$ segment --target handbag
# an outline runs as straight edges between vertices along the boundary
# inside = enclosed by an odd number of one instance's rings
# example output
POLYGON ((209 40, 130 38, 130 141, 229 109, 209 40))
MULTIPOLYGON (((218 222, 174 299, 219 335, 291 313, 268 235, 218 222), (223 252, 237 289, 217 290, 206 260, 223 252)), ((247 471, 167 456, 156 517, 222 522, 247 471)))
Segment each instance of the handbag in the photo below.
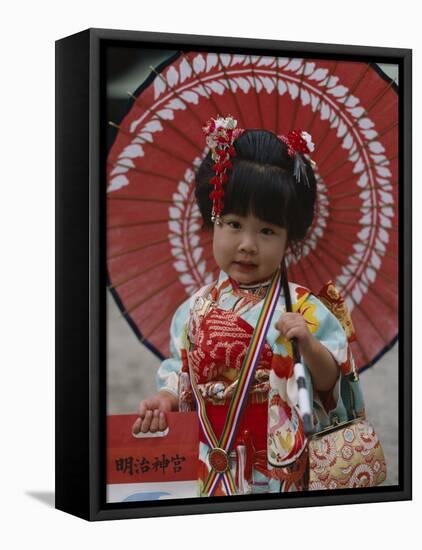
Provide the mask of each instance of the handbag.
MULTIPOLYGON (((377 486, 386 480, 387 467, 383 450, 374 428, 365 415, 356 416, 352 390, 350 394, 352 411, 355 418, 340 423, 334 415, 331 425, 318 432, 308 436, 308 451, 309 461, 308 490, 338 489, 377 486)), ((354 341, 356 338, 351 317, 345 302, 333 283, 329 281, 323 288, 317 296, 336 317, 344 329, 349 342, 354 341)), ((353 382, 357 382, 358 378, 357 373, 352 373, 353 382)), ((291 301, 286 300, 286 310, 291 301)), ((285 290, 289 290, 285 279, 285 290)))
POLYGON ((335 489, 367 487, 377 486, 386 480, 386 463, 383 450, 374 428, 365 417, 357 417, 357 418, 331 426, 313 435, 309 440, 309 481, 308 490, 335 489))

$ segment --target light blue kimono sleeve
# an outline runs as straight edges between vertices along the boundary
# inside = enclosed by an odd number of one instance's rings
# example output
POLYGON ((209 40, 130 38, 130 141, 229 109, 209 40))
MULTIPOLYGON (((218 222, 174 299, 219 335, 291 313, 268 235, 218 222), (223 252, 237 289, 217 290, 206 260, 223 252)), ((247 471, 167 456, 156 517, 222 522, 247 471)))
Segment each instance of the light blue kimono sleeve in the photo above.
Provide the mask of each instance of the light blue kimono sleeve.
POLYGON ((339 375, 333 388, 328 392, 318 392, 313 390, 310 372, 302 358, 303 363, 308 371, 306 376, 314 411, 314 422, 318 430, 328 426, 335 422, 342 422, 364 414, 364 402, 354 359, 346 334, 339 320, 318 298, 311 294, 307 298, 306 303, 315 306, 313 313, 317 320, 318 324, 317 330, 313 334, 319 341, 331 353, 339 367, 339 375))
POLYGON ((181 350, 184 346, 184 336, 186 332, 189 318, 189 312, 190 298, 189 298, 179 306, 173 316, 170 327, 170 357, 164 360, 160 365, 156 374, 156 384, 158 391, 164 390, 178 397, 178 386, 179 374, 182 367, 182 363, 181 350))

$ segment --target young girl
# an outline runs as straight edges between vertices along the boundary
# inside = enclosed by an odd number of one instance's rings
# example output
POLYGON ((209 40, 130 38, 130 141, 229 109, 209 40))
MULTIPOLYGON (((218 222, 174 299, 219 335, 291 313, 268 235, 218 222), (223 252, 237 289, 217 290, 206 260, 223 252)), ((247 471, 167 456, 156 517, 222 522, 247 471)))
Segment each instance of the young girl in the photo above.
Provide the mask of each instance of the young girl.
POLYGON ((295 379, 291 339, 296 338, 311 399, 313 422, 316 430, 348 419, 364 410, 353 359, 343 325, 310 290, 292 282, 286 283, 290 293, 291 311, 287 313, 284 293, 276 283, 285 277, 284 258, 287 250, 297 255, 313 219, 316 190, 316 182, 309 156, 313 146, 306 132, 291 132, 286 136, 278 136, 269 131, 237 129, 237 121, 230 117, 210 120, 204 128, 210 150, 199 168, 196 179, 196 197, 205 227, 213 231, 213 253, 220 272, 217 281, 200 289, 177 309, 171 323, 171 357, 162 362, 157 374, 158 394, 139 403, 139 416, 132 429, 135 433, 166 429, 166 411, 196 410, 199 418, 198 496, 305 490, 308 482, 308 463, 307 440, 298 405, 298 385, 295 379), (262 327, 268 318, 267 333, 262 327))

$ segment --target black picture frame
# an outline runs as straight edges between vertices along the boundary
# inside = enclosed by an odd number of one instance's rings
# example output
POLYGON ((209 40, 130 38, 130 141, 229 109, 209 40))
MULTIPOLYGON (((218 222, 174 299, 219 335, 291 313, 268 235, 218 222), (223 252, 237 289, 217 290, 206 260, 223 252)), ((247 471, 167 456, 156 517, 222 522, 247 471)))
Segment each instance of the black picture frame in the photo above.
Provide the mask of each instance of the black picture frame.
POLYGON ((100 29, 89 29, 57 41, 56 47, 56 508, 88 520, 101 520, 329 505, 407 500, 412 499, 412 396, 412 344, 411 215, 412 109, 412 50, 405 49, 253 39, 100 29), (115 504, 107 504, 105 496, 106 340, 106 280, 104 171, 106 150, 106 126, 103 91, 104 50, 109 44, 173 50, 191 49, 283 53, 293 52, 297 56, 322 56, 328 59, 359 60, 398 64, 400 77, 399 100, 400 247, 399 376, 399 485, 323 493, 249 496, 199 498, 115 504))

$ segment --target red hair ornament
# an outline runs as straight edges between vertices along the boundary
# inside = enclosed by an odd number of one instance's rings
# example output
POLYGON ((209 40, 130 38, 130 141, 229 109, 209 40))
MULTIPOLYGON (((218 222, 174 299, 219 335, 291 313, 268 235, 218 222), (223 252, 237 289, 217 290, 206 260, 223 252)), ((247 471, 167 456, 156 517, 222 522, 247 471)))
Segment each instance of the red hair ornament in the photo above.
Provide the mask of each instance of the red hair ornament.
POLYGON ((281 135, 277 137, 286 144, 288 149, 288 155, 294 159, 294 164, 293 173, 298 183, 304 182, 310 189, 310 186, 307 174, 307 167, 303 157, 306 156, 314 168, 315 162, 308 156, 313 152, 315 147, 312 141, 312 138, 310 134, 301 130, 293 130, 288 132, 287 136, 281 135))
POLYGON ((217 174, 211 178, 210 183, 215 187, 209 196, 213 202, 211 220, 218 223, 224 204, 223 200, 224 192, 223 186, 227 181, 228 177, 226 171, 232 168, 232 164, 230 158, 236 155, 233 145, 234 140, 242 134, 245 130, 237 128, 237 120, 230 115, 225 118, 219 116, 215 119, 211 118, 203 128, 206 135, 206 143, 210 147, 212 159, 215 163, 212 170, 217 174))

